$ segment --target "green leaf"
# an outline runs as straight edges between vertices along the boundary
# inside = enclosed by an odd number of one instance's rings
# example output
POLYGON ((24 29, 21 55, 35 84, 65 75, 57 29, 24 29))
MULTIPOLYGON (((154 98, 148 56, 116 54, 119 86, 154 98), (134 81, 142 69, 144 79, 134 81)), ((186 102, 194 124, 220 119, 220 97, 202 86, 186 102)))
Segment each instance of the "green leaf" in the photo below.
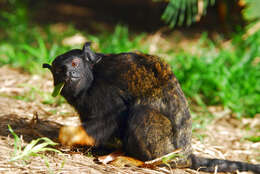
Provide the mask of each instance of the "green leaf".
POLYGON ((259 142, 260 142, 260 136, 253 136, 246 138, 246 139, 252 142, 256 142, 254 143, 259 142))
POLYGON ((14 155, 18 153, 17 152, 19 153, 21 151, 21 147, 19 143, 20 143, 20 140, 16 133, 15 133, 9 124, 8 125, 8 129, 14 137, 14 155))
POLYGON ((64 82, 60 83, 57 85, 56 84, 52 93, 52 96, 55 97, 60 94, 61 91, 65 83, 64 82))
POLYGON ((166 157, 164 157, 162 158, 162 162, 165 164, 169 164, 167 163, 177 158, 182 157, 183 157, 183 155, 178 153, 170 155, 166 157))

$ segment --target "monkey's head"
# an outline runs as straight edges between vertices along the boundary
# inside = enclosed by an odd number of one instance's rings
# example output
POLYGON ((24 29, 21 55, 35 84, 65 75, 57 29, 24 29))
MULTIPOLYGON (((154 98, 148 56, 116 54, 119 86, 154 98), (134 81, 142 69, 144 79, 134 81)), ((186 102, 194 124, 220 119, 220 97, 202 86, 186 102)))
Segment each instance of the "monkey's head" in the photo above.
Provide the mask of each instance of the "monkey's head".
POLYGON ((48 68, 52 73, 54 81, 54 90, 52 94, 55 98, 59 93, 64 96, 72 96, 76 97, 81 91, 89 88, 94 78, 93 76, 92 69, 93 65, 99 61, 101 57, 92 52, 90 48, 91 43, 87 41, 84 45, 82 49, 74 49, 56 57, 52 64, 52 65, 47 64, 43 64, 43 68, 48 68))

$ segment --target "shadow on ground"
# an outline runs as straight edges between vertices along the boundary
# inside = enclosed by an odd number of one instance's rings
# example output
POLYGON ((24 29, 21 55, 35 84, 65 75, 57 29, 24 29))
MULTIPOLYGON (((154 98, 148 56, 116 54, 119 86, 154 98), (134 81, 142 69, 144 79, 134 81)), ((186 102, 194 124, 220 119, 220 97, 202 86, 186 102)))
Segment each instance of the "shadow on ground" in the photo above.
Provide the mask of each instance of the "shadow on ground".
POLYGON ((0 116, 0 136, 6 136, 11 135, 11 134, 8 129, 7 125, 10 125, 11 127, 18 136, 22 135, 24 141, 29 142, 35 139, 42 137, 47 137, 51 139, 56 142, 58 142, 58 132, 61 125, 57 123, 51 121, 45 120, 40 120, 37 115, 36 113, 33 118, 33 119, 30 120, 25 118, 22 118, 16 114, 8 114, 0 116))

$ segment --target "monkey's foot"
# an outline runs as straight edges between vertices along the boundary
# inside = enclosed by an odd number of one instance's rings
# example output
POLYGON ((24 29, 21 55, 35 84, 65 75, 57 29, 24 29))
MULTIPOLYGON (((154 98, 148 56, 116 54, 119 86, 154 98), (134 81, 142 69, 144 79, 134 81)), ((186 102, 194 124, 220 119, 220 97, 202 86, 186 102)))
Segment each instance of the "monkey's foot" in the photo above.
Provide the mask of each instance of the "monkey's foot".
POLYGON ((95 139, 89 135, 87 133, 83 127, 81 126, 63 126, 65 127, 61 127, 59 134, 59 140, 61 143, 61 144, 70 146, 79 145, 94 146, 95 144, 95 139))
POLYGON ((119 167, 131 166, 140 167, 146 167, 144 162, 134 158, 126 156, 119 156, 114 159, 116 160, 111 161, 109 164, 119 167))
POLYGON ((154 166, 150 165, 146 165, 144 162, 134 158, 126 156, 123 155, 125 154, 120 151, 115 151, 115 152, 108 154, 110 155, 101 156, 97 158, 98 161, 104 164, 108 164, 119 167, 132 166, 139 167, 154 168, 154 166))

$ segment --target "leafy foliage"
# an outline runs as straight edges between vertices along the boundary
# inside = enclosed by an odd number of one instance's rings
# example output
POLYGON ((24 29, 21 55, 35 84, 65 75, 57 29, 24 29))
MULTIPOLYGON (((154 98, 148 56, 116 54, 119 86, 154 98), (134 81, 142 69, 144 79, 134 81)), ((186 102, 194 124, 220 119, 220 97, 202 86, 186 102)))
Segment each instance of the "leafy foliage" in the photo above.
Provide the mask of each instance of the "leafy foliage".
POLYGON ((4 34, 0 36, 1 39, 0 44, 0 65, 6 64, 10 64, 16 67, 23 67, 26 71, 33 72, 38 71, 39 63, 43 63, 45 61, 50 62, 53 56, 63 52, 70 47, 60 47, 58 50, 58 46, 54 38, 48 43, 52 43, 50 47, 46 44, 52 36, 53 35, 48 28, 44 31, 48 34, 48 37, 44 38, 39 28, 30 26, 28 21, 29 20, 27 13, 26 7, 19 8, 19 6, 13 10, 18 12, 13 14, 13 11, 9 12, 4 11, 0 12, 0 18, 5 19, 0 23, 0 27, 4 30, 4 34), (30 30, 27 29, 30 28, 30 30))
POLYGON ((33 25, 29 23, 30 18, 26 4, 26 0, 25 2, 14 0, 9 0, 10 4, 10 9, 0 11, 0 28, 3 32, 0 36, 0 65, 9 64, 15 67, 21 67, 25 70, 29 72, 41 72, 39 66, 44 62, 50 62, 56 54, 60 54, 68 49, 72 48, 68 46, 61 46, 61 40, 65 37, 72 34, 76 33, 75 29, 71 27, 65 32, 61 33, 56 33, 51 31, 50 27, 43 28, 33 25))
POLYGON ((193 55, 185 52, 177 53, 172 53, 173 59, 170 61, 186 95, 198 101, 202 101, 207 105, 223 105, 236 113, 238 117, 244 115, 253 117, 256 113, 260 113, 260 109, 258 105, 260 98, 260 62, 259 64, 260 50, 259 46, 260 40, 260 32, 257 32, 246 40, 243 40, 240 34, 235 37, 232 45, 234 49, 226 48, 228 49, 223 48, 219 51, 215 51, 216 47, 212 41, 208 40, 206 36, 201 38, 201 44, 198 49, 202 50, 202 55, 193 55), (203 44, 212 45, 209 47, 203 47, 203 44))
POLYGON ((167 23, 168 23, 171 28, 172 28, 176 25, 180 26, 184 24, 185 24, 188 26, 192 24, 192 22, 195 22, 198 15, 205 15, 206 13, 206 9, 208 5, 213 5, 215 2, 215 0, 169 0, 169 2, 162 16, 162 19, 167 23), (202 7, 201 11, 198 10, 199 3, 202 7))
MULTIPOLYGON (((56 56, 63 53, 72 48, 78 48, 82 45, 69 46, 63 45, 62 42, 66 37, 70 37, 80 32, 70 25, 65 32, 60 33, 52 31, 50 25, 44 28, 30 25, 28 22, 30 19, 27 13, 27 7, 23 3, 19 4, 9 12, 5 11, 0 11, 0 18, 4 19, 0 21, 0 28, 5 32, 0 37, 0 65, 9 64, 15 67, 22 67, 26 71, 33 73, 38 73, 42 71, 41 64, 44 63, 50 63, 54 58, 56 56)), ((113 52, 116 53, 130 51, 137 49, 146 50, 140 43, 141 39, 145 36, 143 34, 135 36, 131 40, 127 27, 120 25, 118 25, 115 29, 114 33, 103 33, 98 36, 93 36, 89 35, 88 39, 99 45, 99 50, 105 53, 113 52)))
POLYGON ((104 53, 116 53, 127 52, 137 50, 143 50, 141 51, 146 52, 148 51, 148 47, 145 45, 140 44, 145 35, 146 34, 142 34, 133 36, 131 34, 131 37, 127 27, 126 26, 118 25, 115 27, 115 31, 112 33, 105 33, 98 36, 89 36, 89 39, 98 44, 99 48, 99 52, 100 51, 104 53), (129 38, 132 37, 132 39, 129 38))

